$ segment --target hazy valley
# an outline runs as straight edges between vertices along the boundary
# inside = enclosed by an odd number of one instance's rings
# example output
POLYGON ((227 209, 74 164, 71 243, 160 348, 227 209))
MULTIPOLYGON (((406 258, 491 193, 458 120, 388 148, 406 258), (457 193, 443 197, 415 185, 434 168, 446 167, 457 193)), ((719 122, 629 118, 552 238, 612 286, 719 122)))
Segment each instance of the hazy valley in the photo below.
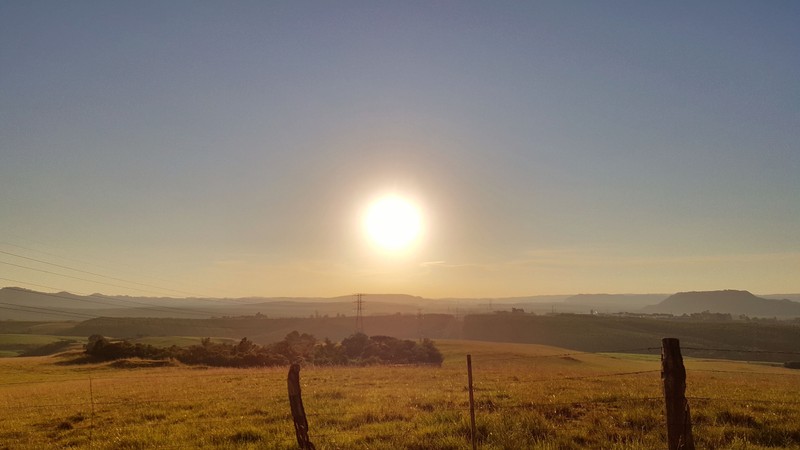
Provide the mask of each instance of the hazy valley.
MULTIPOLYGON (((777 294, 757 296, 745 291, 711 291, 671 294, 591 294, 494 298, 457 298, 433 299, 401 294, 364 294, 364 315, 407 314, 450 314, 455 316, 518 309, 537 314, 554 313, 604 314, 625 313, 641 314, 660 313, 679 315, 707 311, 717 313, 788 319, 800 316, 800 294, 777 294)), ((260 297, 238 298, 180 298, 91 295, 76 295, 66 292, 48 293, 19 288, 8 287, 0 289, 0 303, 2 318, 12 320, 45 320, 102 317, 157 317, 204 318, 261 314, 273 318, 346 316, 355 314, 354 295, 320 298, 274 298, 260 297)))

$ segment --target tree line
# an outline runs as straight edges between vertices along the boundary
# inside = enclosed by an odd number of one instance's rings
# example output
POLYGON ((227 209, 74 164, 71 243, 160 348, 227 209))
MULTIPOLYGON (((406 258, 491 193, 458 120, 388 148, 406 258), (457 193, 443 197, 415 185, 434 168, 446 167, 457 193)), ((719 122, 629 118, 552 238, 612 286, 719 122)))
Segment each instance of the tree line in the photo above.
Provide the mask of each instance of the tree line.
POLYGON ((129 358, 156 359, 173 359, 185 364, 225 367, 251 367, 284 366, 294 362, 301 362, 318 365, 424 364, 441 364, 443 356, 431 340, 426 339, 418 343, 410 340, 403 340, 387 336, 368 336, 362 333, 356 333, 337 343, 327 339, 319 342, 313 335, 292 331, 281 341, 266 345, 258 345, 245 337, 235 344, 214 342, 209 338, 203 338, 200 345, 185 347, 157 347, 149 344, 135 343, 125 340, 113 341, 101 335, 93 335, 89 337, 85 352, 95 359, 104 361, 129 358))

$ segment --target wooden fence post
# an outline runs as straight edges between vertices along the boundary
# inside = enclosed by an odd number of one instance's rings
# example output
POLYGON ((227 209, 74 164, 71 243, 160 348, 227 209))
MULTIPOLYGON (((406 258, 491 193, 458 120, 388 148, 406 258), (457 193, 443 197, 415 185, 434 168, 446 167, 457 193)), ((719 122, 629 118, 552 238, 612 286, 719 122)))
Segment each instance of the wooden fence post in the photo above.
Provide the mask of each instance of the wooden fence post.
POLYGON ((663 382, 666 411, 668 450, 695 450, 692 432, 690 412, 688 402, 685 397, 686 385, 686 372, 681 354, 679 340, 675 338, 663 338, 662 343, 662 368, 661 377, 663 382))
POLYGON ((316 450, 315 447, 308 437, 308 424, 302 401, 299 377, 300 365, 296 363, 290 366, 287 379, 289 400, 290 404, 291 412, 294 424, 298 445, 301 450, 316 450))
POLYGON ((468 384, 469 398, 470 411, 471 427, 471 436, 472 446, 473 450, 477 450, 476 424, 475 419, 474 397, 473 390, 472 364, 471 360, 471 356, 469 353, 467 356, 468 384))
POLYGON ((91 407, 91 413, 89 425, 89 445, 91 449, 93 442, 93 434, 94 424, 95 408, 93 396, 93 390, 92 379, 89 375, 89 388, 91 407))

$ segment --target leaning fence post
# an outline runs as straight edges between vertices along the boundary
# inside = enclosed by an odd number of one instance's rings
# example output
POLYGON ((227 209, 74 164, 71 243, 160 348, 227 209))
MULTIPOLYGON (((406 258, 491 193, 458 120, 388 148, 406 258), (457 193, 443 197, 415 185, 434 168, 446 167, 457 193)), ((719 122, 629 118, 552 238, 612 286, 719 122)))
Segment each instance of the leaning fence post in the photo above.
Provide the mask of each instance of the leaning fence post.
POLYGON ((469 398, 470 411, 471 427, 471 436, 472 446, 473 450, 476 450, 477 446, 476 437, 476 429, 475 416, 474 399, 473 388, 472 367, 471 356, 469 353, 467 356, 468 384, 469 398))
POLYGON ((287 379, 289 400, 293 420, 298 444, 299 448, 303 450, 316 450, 315 447, 308 437, 308 424, 302 401, 299 377, 300 365, 295 363, 290 366, 287 379))
POLYGON ((686 372, 681 354, 679 340, 675 338, 663 338, 662 343, 662 368, 661 377, 663 382, 666 410, 668 450, 695 450, 693 439, 689 406, 685 397, 686 383, 686 372))

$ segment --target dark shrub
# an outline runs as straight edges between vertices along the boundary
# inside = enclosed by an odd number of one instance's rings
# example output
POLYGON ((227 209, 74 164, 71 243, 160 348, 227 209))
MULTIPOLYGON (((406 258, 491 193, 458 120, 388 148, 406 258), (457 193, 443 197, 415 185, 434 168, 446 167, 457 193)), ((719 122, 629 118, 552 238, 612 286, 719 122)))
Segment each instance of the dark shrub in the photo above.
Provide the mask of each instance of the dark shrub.
POLYGON ((235 345, 223 343, 214 343, 208 338, 203 338, 200 345, 195 345, 185 348, 174 346, 167 348, 161 348, 139 343, 134 344, 127 341, 111 341, 100 335, 91 336, 86 346, 86 353, 100 360, 114 360, 130 358, 153 359, 161 360, 175 359, 185 364, 232 367, 255 367, 287 365, 291 362, 300 361, 323 365, 374 364, 441 364, 443 357, 431 340, 425 340, 419 344, 409 340, 402 340, 386 336, 377 336, 369 337, 362 333, 354 334, 337 344, 327 339, 319 344, 314 336, 293 331, 283 340, 267 346, 261 346, 245 338, 235 345))

